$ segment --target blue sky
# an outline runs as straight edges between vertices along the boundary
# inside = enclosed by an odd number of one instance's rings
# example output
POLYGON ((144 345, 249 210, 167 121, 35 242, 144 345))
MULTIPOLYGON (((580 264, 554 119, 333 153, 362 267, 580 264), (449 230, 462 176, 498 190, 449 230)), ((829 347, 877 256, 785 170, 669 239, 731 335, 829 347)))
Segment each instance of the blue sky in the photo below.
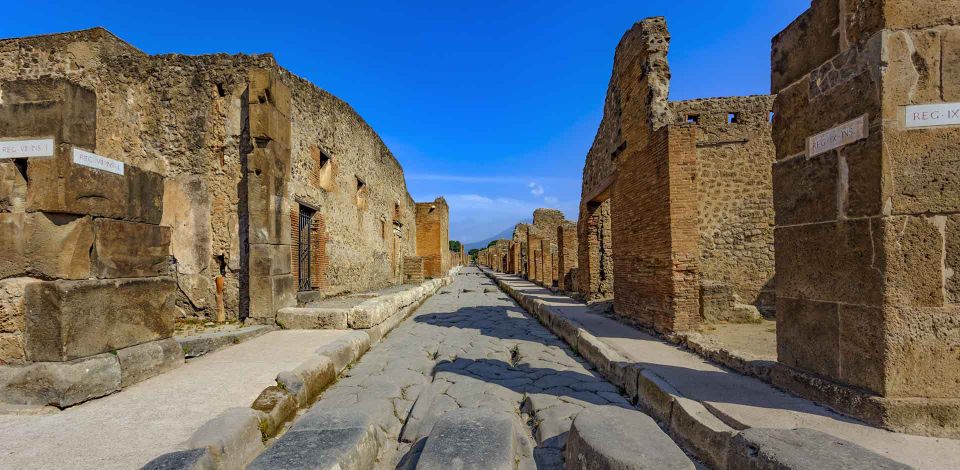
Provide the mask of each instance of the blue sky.
POLYGON ((770 39, 809 6, 810 0, 617 1, 439 2, 412 1, 208 2, 126 2, 15 0, 5 6, 6 17, 0 37, 13 37, 103 26, 147 53, 273 52, 282 65, 350 103, 378 132, 403 165, 411 195, 417 200, 429 200, 444 194, 451 206, 451 238, 467 242, 484 239, 531 215, 536 207, 555 207, 576 219, 583 162, 599 123, 616 44, 632 23, 648 16, 665 16, 673 38, 669 58, 672 70, 671 99, 757 94, 769 91, 770 39))

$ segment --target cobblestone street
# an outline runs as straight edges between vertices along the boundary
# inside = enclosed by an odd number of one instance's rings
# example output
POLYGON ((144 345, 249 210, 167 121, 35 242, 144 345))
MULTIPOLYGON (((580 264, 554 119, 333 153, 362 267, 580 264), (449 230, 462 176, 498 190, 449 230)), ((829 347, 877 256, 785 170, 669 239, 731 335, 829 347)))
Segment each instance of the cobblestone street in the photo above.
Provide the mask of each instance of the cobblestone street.
POLYGON ((466 268, 450 286, 442 289, 347 372, 346 376, 325 392, 309 413, 353 407, 367 413, 383 430, 387 440, 381 447, 380 468, 413 468, 423 442, 440 416, 458 408, 484 408, 509 415, 520 438, 516 450, 520 468, 562 468, 562 449, 573 418, 586 407, 631 407, 614 386, 599 376, 579 357, 511 300, 476 268, 466 268))

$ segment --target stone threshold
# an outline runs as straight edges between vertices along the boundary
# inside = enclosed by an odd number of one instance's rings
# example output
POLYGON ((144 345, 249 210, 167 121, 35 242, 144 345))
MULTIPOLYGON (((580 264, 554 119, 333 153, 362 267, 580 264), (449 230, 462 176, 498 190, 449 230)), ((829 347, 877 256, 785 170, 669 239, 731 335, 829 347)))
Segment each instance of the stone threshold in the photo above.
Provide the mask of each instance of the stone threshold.
POLYGON ((276 322, 282 329, 350 329, 369 330, 389 320, 398 314, 415 308, 438 289, 447 282, 448 278, 432 279, 417 285, 401 286, 386 289, 380 292, 365 293, 327 299, 304 306, 281 308, 277 314, 276 322))
POLYGON ((184 358, 188 360, 194 358, 246 341, 276 329, 275 327, 264 325, 254 325, 231 330, 203 333, 187 336, 175 336, 174 338, 180 345, 183 351, 184 358))
MULTIPOLYGON (((366 311, 388 312, 376 324, 319 348, 314 355, 292 370, 278 373, 275 384, 264 389, 248 408, 238 407, 228 409, 199 428, 184 445, 187 449, 161 455, 146 464, 142 469, 225 469, 244 468, 266 449, 272 441, 284 434, 295 418, 309 408, 319 399, 322 392, 336 382, 344 371, 361 357, 441 287, 451 283, 453 276, 461 269, 457 267, 451 270, 446 277, 427 281, 419 286, 380 299, 377 307, 366 311), (405 302, 412 294, 417 294, 413 300, 405 302)), ((370 439, 358 439, 357 446, 370 446, 370 439)))
POLYGON ((887 462, 873 468, 899 468, 950 469, 960 460, 960 441, 897 433, 869 426, 806 400, 789 395, 760 380, 719 367, 690 352, 677 339, 671 343, 603 315, 591 312, 586 304, 552 292, 515 276, 492 272, 484 268, 484 272, 523 307, 597 369, 600 374, 619 387, 687 450, 713 468, 758 468, 745 462, 785 455, 795 463, 775 468, 841 468, 836 466, 816 467, 821 464, 852 458, 849 462, 887 462))

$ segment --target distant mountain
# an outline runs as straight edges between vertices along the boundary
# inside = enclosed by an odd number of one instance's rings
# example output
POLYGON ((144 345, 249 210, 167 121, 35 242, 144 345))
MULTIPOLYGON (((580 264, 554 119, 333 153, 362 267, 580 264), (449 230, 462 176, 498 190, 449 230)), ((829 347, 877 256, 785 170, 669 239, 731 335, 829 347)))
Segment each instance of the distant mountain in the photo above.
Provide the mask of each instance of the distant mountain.
MULTIPOLYGON (((466 251, 469 251, 473 249, 483 249, 487 247, 490 242, 501 239, 512 239, 515 226, 514 225, 494 236, 486 239, 474 242, 466 243, 464 245, 466 251)), ((523 220, 517 223, 532 223, 532 220, 523 220)))

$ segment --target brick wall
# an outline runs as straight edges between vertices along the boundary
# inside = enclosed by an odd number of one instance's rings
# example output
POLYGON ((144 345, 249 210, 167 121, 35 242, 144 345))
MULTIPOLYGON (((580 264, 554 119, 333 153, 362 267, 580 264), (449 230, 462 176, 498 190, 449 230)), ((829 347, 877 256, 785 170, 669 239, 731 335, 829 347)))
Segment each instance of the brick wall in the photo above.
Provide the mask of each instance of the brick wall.
POLYGON ((416 203, 416 223, 417 227, 416 240, 417 255, 424 259, 424 268, 425 276, 432 278, 442 277, 450 269, 449 262, 449 210, 444 198, 439 198, 432 202, 422 203, 416 203))
POLYGON ((613 236, 617 243, 614 253, 614 265, 617 289, 613 304, 616 313, 662 332, 682 331, 694 327, 699 317, 697 264, 698 260, 697 242, 696 141, 694 128, 684 126, 666 126, 657 131, 645 149, 620 162, 618 180, 612 201, 614 214, 613 236))
POLYGON ((670 37, 663 17, 646 18, 637 23, 623 35, 616 49, 613 68, 604 105, 604 114, 595 139, 587 155, 583 171, 580 210, 578 221, 578 238, 579 290, 587 300, 609 299, 613 294, 614 270, 612 266, 613 242, 609 236, 611 219, 609 199, 616 177, 616 168, 624 152, 634 152, 643 149, 653 130, 672 121, 667 99, 669 84, 669 69, 666 58, 670 37))

